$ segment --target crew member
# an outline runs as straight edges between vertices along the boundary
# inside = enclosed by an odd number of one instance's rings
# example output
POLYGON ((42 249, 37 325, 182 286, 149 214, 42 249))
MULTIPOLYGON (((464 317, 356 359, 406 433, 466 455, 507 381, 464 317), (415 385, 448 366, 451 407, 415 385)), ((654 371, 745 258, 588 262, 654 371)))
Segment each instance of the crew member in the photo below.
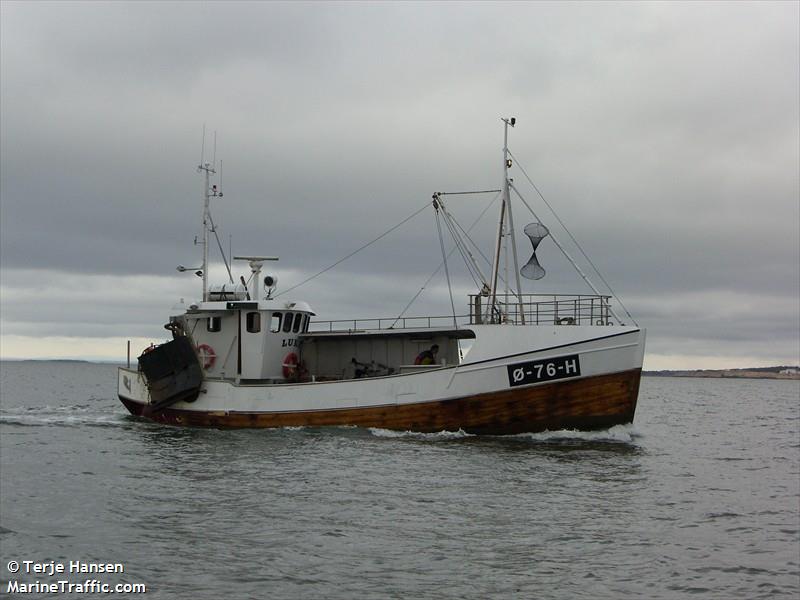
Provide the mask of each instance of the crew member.
POLYGON ((431 365, 436 363, 436 355, 439 349, 439 345, 433 344, 431 348, 420 353, 416 358, 414 364, 417 365, 431 365))

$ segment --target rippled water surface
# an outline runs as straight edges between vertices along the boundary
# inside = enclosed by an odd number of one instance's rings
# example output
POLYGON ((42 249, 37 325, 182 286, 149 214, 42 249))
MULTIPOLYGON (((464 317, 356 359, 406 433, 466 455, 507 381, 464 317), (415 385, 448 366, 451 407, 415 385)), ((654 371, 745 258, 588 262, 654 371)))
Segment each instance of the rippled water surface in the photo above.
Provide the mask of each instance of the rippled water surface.
MULTIPOLYGON (((123 562, 125 573, 90 576, 108 583, 146 583, 146 598, 685 598, 797 598, 800 593, 800 384, 791 381, 643 378, 635 425, 592 434, 560 432, 502 438, 444 434, 422 435, 350 428, 227 431, 171 428, 129 417, 115 398, 116 368, 108 365, 28 362, 0 364, 0 596, 6 597, 9 581, 51 583, 56 577, 8 573, 9 560, 123 562)), ((67 575, 70 581, 83 581, 87 576, 67 575)))

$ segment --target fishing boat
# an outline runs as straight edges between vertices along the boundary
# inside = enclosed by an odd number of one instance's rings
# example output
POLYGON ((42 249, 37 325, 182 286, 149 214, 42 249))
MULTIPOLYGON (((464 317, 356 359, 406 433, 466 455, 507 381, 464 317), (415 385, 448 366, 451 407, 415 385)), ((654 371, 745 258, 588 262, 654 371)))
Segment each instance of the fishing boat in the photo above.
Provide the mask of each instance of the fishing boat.
POLYGON ((563 429, 596 430, 634 421, 646 334, 629 315, 620 317, 613 292, 602 293, 533 210, 509 175, 517 160, 508 148, 509 129, 517 119, 504 117, 503 178, 499 189, 434 193, 430 205, 435 213, 453 314, 445 317, 405 317, 344 321, 319 321, 310 303, 278 292, 276 275, 262 271, 277 256, 233 256, 249 264, 250 277, 235 281, 222 248, 218 243, 229 277, 225 284, 209 285, 209 233, 216 235, 209 202, 222 193, 211 182, 215 164, 201 161, 199 168, 204 177, 202 264, 197 270, 178 266, 179 271, 194 271, 203 280, 200 300, 178 305, 165 326, 173 339, 146 349, 138 358, 138 366, 118 369, 118 397, 131 414, 169 425, 233 428, 352 426, 421 432, 460 431, 476 434, 503 435, 563 429), (495 193, 500 207, 492 258, 482 264, 468 231, 459 224, 447 206, 449 193, 495 193), (520 278, 536 281, 546 274, 535 253, 540 243, 547 238, 561 250, 593 293, 589 294, 524 294, 520 278), (457 248, 478 287, 467 299, 468 312, 458 316, 453 298, 448 259, 457 248), (536 219, 522 229, 534 248, 529 261, 519 268, 512 206, 518 199, 536 219), (441 224, 452 236, 453 251, 446 252, 441 224), (509 273, 508 262, 513 262, 513 280, 509 273))

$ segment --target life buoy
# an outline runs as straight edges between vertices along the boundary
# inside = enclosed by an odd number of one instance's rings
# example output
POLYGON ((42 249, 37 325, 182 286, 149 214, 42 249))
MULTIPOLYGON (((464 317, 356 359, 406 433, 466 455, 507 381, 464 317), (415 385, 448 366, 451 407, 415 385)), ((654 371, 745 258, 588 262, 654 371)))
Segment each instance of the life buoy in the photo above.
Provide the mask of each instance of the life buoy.
POLYGON ((288 379, 295 375, 298 368, 299 360, 297 353, 291 352, 284 357, 282 365, 282 373, 284 377, 288 379))
POLYGON ((216 355, 212 347, 206 344, 201 344, 197 346, 198 356, 204 369, 209 370, 214 364, 216 359, 216 355))
POLYGON ((151 343, 150 345, 143 350, 141 355, 143 356, 144 355, 155 350, 156 346, 154 343, 151 343))

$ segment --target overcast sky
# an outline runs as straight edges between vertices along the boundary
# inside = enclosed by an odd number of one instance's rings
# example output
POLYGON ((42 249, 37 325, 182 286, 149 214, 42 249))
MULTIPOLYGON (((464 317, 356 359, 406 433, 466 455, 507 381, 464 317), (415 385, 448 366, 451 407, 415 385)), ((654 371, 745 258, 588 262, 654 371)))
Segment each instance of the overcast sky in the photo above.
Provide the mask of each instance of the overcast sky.
MULTIPOLYGON (((211 206, 224 242, 237 253, 278 255, 279 288, 286 289, 379 235, 426 204, 433 192, 493 188, 501 183, 502 116, 518 118, 508 145, 648 335, 646 368, 706 368, 799 363, 800 359, 800 16, 797 2, 611 3, 463 3, 3 2, 0 12, 0 356, 119 359, 132 338, 135 351, 166 334, 161 327, 178 298, 197 298, 201 280, 175 271, 176 264, 198 265, 202 183, 198 173, 203 123, 207 126, 206 159, 216 130, 224 196, 211 206)), ((289 295, 310 302, 320 319, 397 316, 440 262, 434 212, 428 208, 385 239, 289 295)), ((549 239, 538 253, 548 275, 526 292, 589 292, 549 239)), ((407 314, 450 313, 443 273, 433 280, 407 314)), ((489 195, 450 198, 451 211, 467 228, 493 198, 489 195)), ((511 172, 528 202, 560 239, 568 239, 515 164, 511 172)), ((466 294, 475 292, 465 270, 452 265, 458 311, 466 313, 466 294)), ((497 217, 493 209, 476 225, 475 238, 489 245, 497 217)), ((533 219, 519 203, 514 214, 518 230, 533 219)), ((520 233, 520 255, 528 258, 529 244, 520 233)))

